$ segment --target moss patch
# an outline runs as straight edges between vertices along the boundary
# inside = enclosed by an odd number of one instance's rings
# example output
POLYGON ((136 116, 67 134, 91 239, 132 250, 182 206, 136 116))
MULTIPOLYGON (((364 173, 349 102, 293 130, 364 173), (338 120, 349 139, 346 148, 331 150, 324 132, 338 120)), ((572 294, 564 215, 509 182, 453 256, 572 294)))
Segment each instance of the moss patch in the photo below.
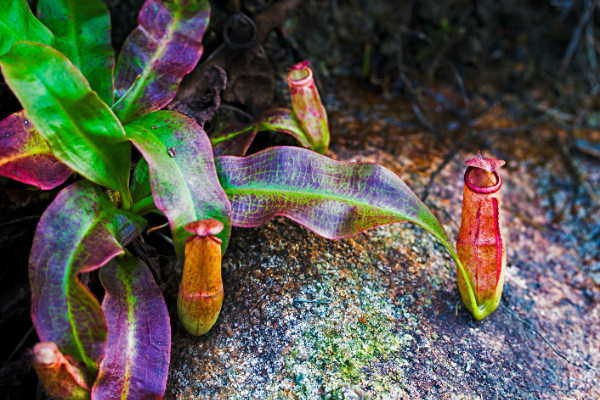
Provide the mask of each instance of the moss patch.
POLYGON ((314 319, 304 319, 307 325, 298 330, 296 337, 291 340, 293 344, 287 353, 285 360, 289 381, 280 388, 279 395, 283 398, 316 399, 389 398, 394 394, 406 393, 402 390, 403 369, 408 363, 403 357, 403 353, 414 339, 411 335, 397 328, 397 312, 401 311, 391 303, 388 289, 382 283, 380 275, 365 257, 361 257, 364 264, 347 266, 336 274, 329 274, 327 265, 320 265, 321 280, 312 294, 316 298, 328 298, 329 304, 300 304, 296 307, 314 312, 314 319))

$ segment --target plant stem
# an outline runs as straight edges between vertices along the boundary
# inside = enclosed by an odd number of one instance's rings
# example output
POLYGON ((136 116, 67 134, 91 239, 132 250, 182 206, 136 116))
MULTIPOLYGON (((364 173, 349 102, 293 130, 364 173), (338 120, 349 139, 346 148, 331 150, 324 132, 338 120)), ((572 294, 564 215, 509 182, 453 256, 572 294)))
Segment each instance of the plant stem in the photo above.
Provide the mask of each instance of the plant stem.
POLYGON ((452 256, 457 264, 459 270, 462 275, 466 285, 469 295, 471 306, 472 311, 475 318, 479 320, 484 318, 487 315, 484 310, 480 309, 476 301, 474 292, 467 275, 465 270, 458 256, 453 247, 447 245, 443 243, 448 251, 452 256))
POLYGON ((154 201, 152 196, 149 196, 135 203, 130 207, 130 211, 135 214, 142 216, 151 212, 157 211, 154 201))
POLYGON ((120 192, 121 196, 121 201, 122 203, 121 208, 126 211, 130 211, 131 210, 133 201, 130 193, 129 190, 125 190, 127 191, 120 192))
POLYGON ((453 246, 446 238, 438 236, 438 235, 435 231, 431 230, 425 225, 417 224, 437 238, 438 240, 446 249, 454 259, 457 264, 459 270, 465 282, 469 296, 470 310, 475 318, 479 320, 483 319, 489 313, 486 313, 485 306, 483 309, 479 307, 476 300, 474 291, 463 266, 453 246))

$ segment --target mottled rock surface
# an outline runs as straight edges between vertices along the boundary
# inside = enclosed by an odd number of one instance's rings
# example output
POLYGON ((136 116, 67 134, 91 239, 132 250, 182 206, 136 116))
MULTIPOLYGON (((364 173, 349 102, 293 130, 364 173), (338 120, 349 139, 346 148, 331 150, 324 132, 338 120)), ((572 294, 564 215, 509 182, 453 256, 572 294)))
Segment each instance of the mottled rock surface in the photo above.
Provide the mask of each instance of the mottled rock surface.
MULTIPOLYGON (((167 399, 599 399, 600 355, 599 232, 600 212, 583 192, 577 189, 553 140, 557 132, 540 126, 525 134, 487 134, 484 140, 476 135, 455 152, 451 138, 439 138, 423 131, 406 129, 398 120, 400 111, 410 106, 393 101, 387 102, 357 88, 340 86, 333 97, 328 98, 332 131, 331 157, 343 160, 379 162, 399 175, 426 201, 454 239, 457 234, 461 211, 463 162, 477 152, 508 161, 503 171, 504 220, 508 260, 504 297, 499 309, 483 321, 475 321, 460 301, 452 259, 425 231, 409 223, 381 227, 348 239, 330 242, 281 217, 257 229, 235 229, 222 266, 226 297, 222 312, 213 330, 203 337, 191 337, 173 317, 173 346, 167 399)), ((600 189, 600 164, 581 155, 576 160, 594 191, 600 189)), ((176 315, 175 302, 180 267, 172 267, 166 296, 172 317, 176 315)), ((588 140, 600 140, 597 132, 586 132, 588 140)))

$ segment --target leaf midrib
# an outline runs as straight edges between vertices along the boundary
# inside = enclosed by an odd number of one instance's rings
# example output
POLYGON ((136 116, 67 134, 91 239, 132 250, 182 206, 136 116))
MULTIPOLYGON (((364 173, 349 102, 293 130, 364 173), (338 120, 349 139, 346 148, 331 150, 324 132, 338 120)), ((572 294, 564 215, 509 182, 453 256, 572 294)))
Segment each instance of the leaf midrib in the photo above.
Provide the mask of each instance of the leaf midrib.
MULTIPOLYGON (((137 321, 135 317, 135 309, 136 299, 133 295, 133 288, 131 283, 131 279, 122 279, 126 292, 124 296, 127 307, 128 328, 127 337, 127 350, 125 353, 128 355, 133 355, 136 353, 135 336, 137 325, 137 321)), ((127 399, 131 388, 131 377, 132 361, 133 357, 126 357, 125 369, 124 374, 126 385, 124 385, 121 395, 121 399, 127 399)))
POLYGON ((256 124, 249 124, 248 126, 242 127, 240 129, 228 134, 229 135, 217 137, 218 133, 217 131, 213 136, 214 137, 209 137, 209 139, 212 145, 214 145, 219 144, 223 142, 228 141, 253 129, 256 127, 256 124))
MULTIPOLYGON (((125 193, 126 188, 119 175, 118 171, 115 171, 116 166, 113 165, 111 157, 105 157, 109 155, 100 150, 95 141, 87 140, 89 138, 84 133, 86 131, 80 123, 75 119, 68 118, 76 126, 79 136, 93 152, 97 156, 101 159, 107 168, 108 171, 113 174, 119 187, 113 189, 115 189, 125 193)), ((49 91, 50 94, 60 108, 62 112, 70 118, 70 115, 60 102, 56 101, 56 98, 53 93, 49 91)), ((113 144, 118 145, 126 141, 126 137, 123 129, 120 129, 123 133, 124 140, 113 144)), ((104 181, 107 177, 98 174, 104 181)), ((70 154, 65 152, 71 160, 70 154)), ((62 147, 62 140, 61 143, 61 148, 62 147)))
POLYGON ((408 217, 398 212, 397 209, 391 209, 379 206, 375 206, 367 203, 354 201, 350 197, 336 196, 329 196, 310 191, 296 191, 281 189, 249 188, 232 189, 222 185, 223 188, 228 197, 231 195, 242 194, 252 194, 261 193, 281 195, 283 193, 291 193, 301 195, 305 195, 328 200, 334 200, 349 203, 353 205, 365 206, 372 207, 391 212, 393 214, 402 217, 405 221, 413 223, 421 227, 436 237, 447 249, 450 244, 446 238, 436 231, 435 227, 430 225, 424 221, 417 218, 408 217))
POLYGON ((352 205, 366 206, 388 211, 395 215, 402 216, 403 219, 416 223, 417 219, 411 217, 407 217, 403 214, 399 213, 396 209, 382 207, 378 205, 374 205, 364 202, 353 201, 351 197, 336 196, 332 196, 312 191, 298 191, 282 189, 266 189, 262 188, 234 189, 230 189, 223 187, 227 195, 246 194, 251 194, 261 193, 279 195, 286 193, 296 194, 298 196, 309 196, 326 200, 332 200, 351 204, 352 205))
MULTIPOLYGON (((16 162, 22 159, 30 158, 31 156, 40 155, 45 155, 50 156, 54 155, 50 152, 46 152, 42 151, 44 149, 38 149, 41 151, 27 152, 22 152, 12 156, 8 157, 0 157, 0 167, 2 167, 12 162, 16 162)), ((49 146, 46 150, 50 150, 49 146)))

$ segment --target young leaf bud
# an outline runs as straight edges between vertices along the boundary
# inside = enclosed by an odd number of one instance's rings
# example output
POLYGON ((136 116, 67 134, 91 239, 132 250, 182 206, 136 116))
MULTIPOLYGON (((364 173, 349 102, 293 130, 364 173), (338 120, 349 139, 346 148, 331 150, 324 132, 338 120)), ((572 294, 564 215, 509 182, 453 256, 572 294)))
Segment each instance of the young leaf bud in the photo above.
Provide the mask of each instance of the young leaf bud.
POLYGON ((303 129, 312 145, 311 149, 322 154, 326 154, 329 144, 329 131, 326 111, 321 101, 318 91, 314 82, 312 70, 308 66, 310 61, 305 61, 293 66, 288 73, 288 81, 290 92, 293 111, 303 129))
POLYGON ((83 375, 76 365, 61 353, 57 346, 54 342, 42 342, 35 345, 32 352, 32 364, 47 394, 54 399, 59 400, 79 400, 90 399, 90 391, 89 387, 83 379, 83 375))
POLYGON ((195 234, 186 240, 184 269, 181 283, 179 289, 177 304, 179 319, 186 330, 193 335, 202 335, 208 332, 217 320, 223 301, 223 285, 221 275, 221 239, 214 236, 223 230, 223 223, 212 219, 195 221, 184 226, 187 231, 195 234))
POLYGON ((477 158, 469 160, 465 163, 468 167, 464 176, 464 190, 462 214, 462 221, 457 240, 457 251, 459 259, 464 266, 470 285, 473 290, 478 309, 473 309, 466 282, 461 272, 457 271, 459 288, 463 302, 476 319, 483 319, 494 311, 500 302, 503 286, 506 261, 505 244, 502 232, 502 220, 500 215, 501 205, 501 198, 500 189, 502 185, 502 181, 496 170, 506 163, 502 160, 484 159, 478 154, 477 158))

